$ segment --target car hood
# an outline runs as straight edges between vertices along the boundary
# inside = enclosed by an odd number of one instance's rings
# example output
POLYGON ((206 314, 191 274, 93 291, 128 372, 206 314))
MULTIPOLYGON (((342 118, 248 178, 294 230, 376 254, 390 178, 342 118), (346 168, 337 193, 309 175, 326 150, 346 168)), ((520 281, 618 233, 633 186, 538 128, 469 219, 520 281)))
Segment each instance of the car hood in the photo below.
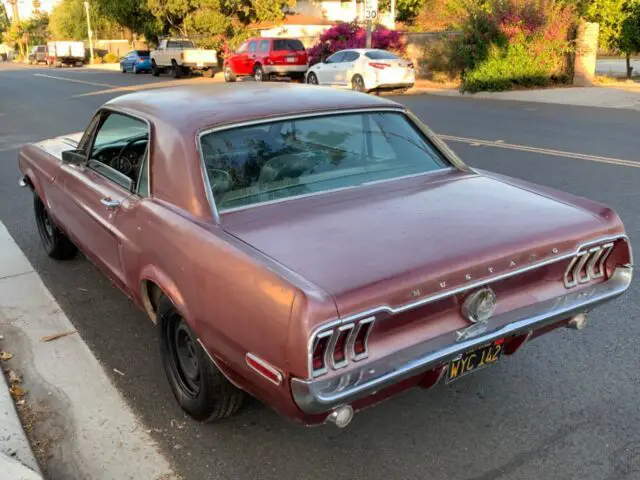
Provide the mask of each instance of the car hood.
POLYGON ((447 289, 462 285, 471 278, 476 281, 572 252, 585 241, 618 233, 623 229, 619 220, 611 210, 583 199, 526 185, 510 179, 457 171, 446 171, 415 178, 405 179, 267 205, 224 214, 222 220, 225 230, 321 288, 333 297, 340 315, 346 316, 380 305, 405 305, 420 286, 420 296, 437 292, 445 281, 447 289))
POLYGON ((34 145, 61 160, 62 152, 64 151, 76 149, 83 135, 83 132, 74 133, 48 139, 35 143, 34 145))

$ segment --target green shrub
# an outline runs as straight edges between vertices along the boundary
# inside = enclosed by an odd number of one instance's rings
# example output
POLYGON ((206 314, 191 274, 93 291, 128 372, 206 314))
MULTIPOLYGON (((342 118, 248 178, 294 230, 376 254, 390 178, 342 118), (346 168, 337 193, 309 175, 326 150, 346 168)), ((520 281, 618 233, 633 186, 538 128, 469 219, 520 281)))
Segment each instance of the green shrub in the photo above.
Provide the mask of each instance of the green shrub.
POLYGON ((462 35, 453 41, 450 48, 449 69, 458 69, 462 75, 462 90, 470 92, 544 86, 554 83, 567 81, 570 73, 567 57, 572 45, 570 40, 574 34, 575 23, 577 16, 574 7, 551 0, 540 2, 532 0, 491 0, 480 8, 471 11, 463 27, 462 35))
POLYGON ((105 55, 104 54, 103 61, 105 63, 118 63, 119 61, 119 57, 115 54, 111 52, 110 52, 105 55))

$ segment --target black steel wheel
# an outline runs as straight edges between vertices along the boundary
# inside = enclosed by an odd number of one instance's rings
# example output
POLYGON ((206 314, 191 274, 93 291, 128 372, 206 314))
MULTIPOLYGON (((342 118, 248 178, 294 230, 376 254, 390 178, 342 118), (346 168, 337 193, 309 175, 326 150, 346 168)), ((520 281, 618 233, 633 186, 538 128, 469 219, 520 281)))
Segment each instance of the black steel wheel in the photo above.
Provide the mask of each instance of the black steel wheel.
POLYGON ((154 60, 152 63, 152 74, 154 77, 158 77, 160 73, 159 69, 154 60))
POLYGON ((174 395, 183 410, 196 420, 208 422, 222 419, 234 413, 242 404, 244 392, 229 382, 211 360, 188 325, 166 296, 160 299, 157 311, 157 323, 160 339, 160 349, 164 369, 174 395))
POLYGON ((357 74, 352 78, 352 89, 359 92, 366 92, 366 89, 364 81, 361 75, 357 74))
POLYGON ((46 207, 38 195, 34 193, 34 210, 36 223, 43 247, 49 257, 59 260, 65 260, 75 257, 77 250, 76 246, 70 240, 55 224, 46 207))
POLYGON ((315 85, 319 85, 319 82, 317 77, 315 73, 314 72, 310 72, 307 77, 307 83, 310 84, 315 85))

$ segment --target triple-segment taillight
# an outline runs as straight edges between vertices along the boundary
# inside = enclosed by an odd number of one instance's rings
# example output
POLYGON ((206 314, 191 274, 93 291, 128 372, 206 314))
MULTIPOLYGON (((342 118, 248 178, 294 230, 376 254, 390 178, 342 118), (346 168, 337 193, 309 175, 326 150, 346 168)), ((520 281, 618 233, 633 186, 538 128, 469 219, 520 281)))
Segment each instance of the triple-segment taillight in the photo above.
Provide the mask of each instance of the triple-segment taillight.
POLYGON ((375 318, 369 317, 364 319, 343 324, 316 334, 313 339, 311 353, 311 370, 312 376, 316 377, 326 373, 331 369, 338 369, 346 367, 350 361, 358 361, 368 356, 368 341, 375 318))
POLYGON ((613 242, 582 250, 572 259, 567 268, 564 275, 564 284, 566 288, 570 288, 580 284, 586 283, 604 276, 606 268, 605 263, 612 251, 614 246, 613 242))
POLYGON ((391 66, 390 64, 381 62, 369 62, 369 66, 376 69, 384 69, 391 66))

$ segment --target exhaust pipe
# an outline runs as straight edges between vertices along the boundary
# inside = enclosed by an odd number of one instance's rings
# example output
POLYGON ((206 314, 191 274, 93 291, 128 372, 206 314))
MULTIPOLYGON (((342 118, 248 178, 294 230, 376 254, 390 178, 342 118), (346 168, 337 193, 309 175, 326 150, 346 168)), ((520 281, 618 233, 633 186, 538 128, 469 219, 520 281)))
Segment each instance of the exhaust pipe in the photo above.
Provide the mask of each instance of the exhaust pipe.
POLYGON ((584 313, 575 316, 571 318, 567 324, 567 328, 579 330, 584 328, 586 326, 587 322, 587 315, 588 314, 584 313))
POLYGON ((334 410, 327 416, 326 421, 327 423, 331 423, 335 425, 339 428, 344 428, 350 423, 354 416, 354 412, 353 408, 349 405, 345 405, 338 408, 334 410))

